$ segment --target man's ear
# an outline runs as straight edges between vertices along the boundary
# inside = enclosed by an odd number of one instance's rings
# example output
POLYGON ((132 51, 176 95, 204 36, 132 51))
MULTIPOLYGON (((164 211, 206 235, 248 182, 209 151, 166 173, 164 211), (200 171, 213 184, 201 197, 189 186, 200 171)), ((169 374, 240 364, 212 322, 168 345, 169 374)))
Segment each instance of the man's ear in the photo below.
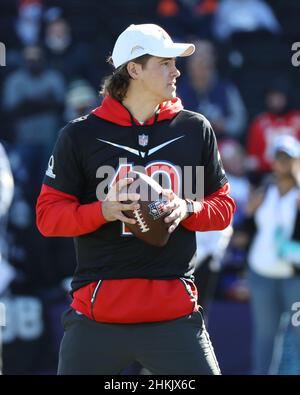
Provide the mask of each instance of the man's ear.
POLYGON ((129 62, 127 65, 127 70, 129 74, 130 77, 135 80, 138 79, 138 78, 140 74, 142 69, 142 65, 139 64, 134 62, 129 62))

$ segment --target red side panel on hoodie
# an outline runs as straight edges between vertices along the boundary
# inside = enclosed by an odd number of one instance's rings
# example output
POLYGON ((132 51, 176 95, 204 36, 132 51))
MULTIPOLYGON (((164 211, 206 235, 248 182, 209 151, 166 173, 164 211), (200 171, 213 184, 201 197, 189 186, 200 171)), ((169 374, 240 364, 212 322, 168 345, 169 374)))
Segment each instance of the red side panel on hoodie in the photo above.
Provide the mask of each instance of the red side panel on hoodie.
POLYGON ((185 279, 161 280, 139 279, 130 278, 128 279, 115 279, 103 280, 91 283, 77 290, 73 294, 74 300, 70 306, 90 318, 100 322, 117 323, 128 323, 159 322, 178 318, 190 314, 194 311, 198 310, 197 299, 197 290, 195 285, 191 280, 185 279))

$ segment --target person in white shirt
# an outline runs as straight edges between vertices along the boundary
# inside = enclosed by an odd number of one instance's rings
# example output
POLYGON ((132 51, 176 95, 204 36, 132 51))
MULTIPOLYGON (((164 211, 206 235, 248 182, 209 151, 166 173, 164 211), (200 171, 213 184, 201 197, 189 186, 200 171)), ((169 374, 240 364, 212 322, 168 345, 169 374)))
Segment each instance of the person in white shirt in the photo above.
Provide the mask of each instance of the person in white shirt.
MULTIPOLYGON (((254 194, 248 203, 248 214, 254 216, 256 232, 249 250, 249 280, 254 329, 253 348, 253 366, 255 374, 270 374, 270 367, 274 350, 274 341, 278 332, 281 318, 284 313, 293 314, 292 306, 300 300, 300 272, 289 255, 283 252, 282 245, 284 240, 300 244, 300 191, 297 180, 298 165, 300 157, 300 144, 293 136, 281 135, 275 140, 273 148, 273 169, 274 183, 268 186, 265 191, 254 194)), ((295 335, 298 352, 300 357, 300 326, 292 326, 295 335)))

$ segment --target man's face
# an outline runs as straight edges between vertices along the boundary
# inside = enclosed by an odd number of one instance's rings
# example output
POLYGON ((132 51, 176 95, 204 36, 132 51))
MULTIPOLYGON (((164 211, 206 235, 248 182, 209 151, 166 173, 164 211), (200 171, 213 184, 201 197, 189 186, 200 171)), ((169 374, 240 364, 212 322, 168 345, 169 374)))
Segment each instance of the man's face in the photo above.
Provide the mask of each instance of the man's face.
POLYGON ((281 92, 275 90, 268 93, 266 99, 266 103, 268 110, 275 113, 279 113, 284 110, 287 104, 287 98, 285 94, 281 92))
POLYGON ((280 151, 278 151, 275 155, 272 165, 274 173, 277 178, 284 178, 289 176, 292 174, 292 170, 293 164, 295 161, 294 159, 290 157, 287 153, 280 151))
POLYGON ((139 79, 145 93, 151 96, 155 100, 159 103, 176 97, 176 79, 180 76, 180 72, 176 67, 175 58, 169 58, 151 57, 146 64, 142 69, 139 76, 139 79))
POLYGON ((215 72, 215 67, 214 62, 210 58, 206 56, 202 58, 198 55, 190 58, 187 63, 187 71, 191 79, 197 87, 200 86, 206 87, 210 82, 215 72))
POLYGON ((43 57, 42 52, 40 48, 36 46, 30 46, 24 49, 24 59, 26 67, 29 72, 34 75, 38 75, 42 70, 43 66, 43 57))
POLYGON ((46 30, 46 35, 45 39, 46 45, 49 48, 54 52, 60 53, 66 50, 69 45, 71 41, 71 35, 70 28, 66 22, 62 20, 58 20, 53 22, 49 24, 46 30))

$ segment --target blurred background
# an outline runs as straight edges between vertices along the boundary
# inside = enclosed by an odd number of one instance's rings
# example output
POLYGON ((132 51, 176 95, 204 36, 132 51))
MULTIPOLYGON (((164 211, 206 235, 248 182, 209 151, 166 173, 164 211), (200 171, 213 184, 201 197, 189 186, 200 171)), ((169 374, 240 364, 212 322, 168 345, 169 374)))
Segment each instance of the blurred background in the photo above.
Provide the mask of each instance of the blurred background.
MULTIPOLYGON (((274 172, 270 150, 276 136, 284 134, 300 139, 300 66, 292 65, 292 45, 300 39, 300 0, 142 0, 0 0, 0 41, 6 46, 6 66, 0 68, 0 142, 0 216, 0 301, 6 306, 6 326, 2 328, 2 350, 3 374, 55 374, 59 344, 62 334, 60 316, 70 302, 68 294, 69 280, 76 265, 72 239, 43 238, 35 227, 35 205, 49 157, 60 128, 69 121, 87 113, 101 103, 98 92, 102 79, 112 71, 106 61, 119 34, 131 23, 158 23, 176 40, 196 43, 196 54, 189 58, 177 60, 181 75, 178 81, 177 94, 187 109, 202 113, 210 120, 217 136, 220 152, 237 205, 233 226, 223 231, 197 234, 198 258, 196 278, 210 333, 223 374, 300 374, 300 344, 283 309, 280 313, 280 324, 275 333, 268 326, 270 310, 262 304, 259 313, 252 294, 258 290, 257 279, 249 280, 249 254, 256 232, 254 212, 247 208, 254 194, 266 187, 274 172), (269 356, 264 368, 260 368, 256 349, 259 345, 269 356)), ((300 302, 300 273, 296 271, 290 275, 299 283, 299 297, 295 302, 300 302)), ((133 366, 123 373, 138 372, 140 366, 133 366)))

